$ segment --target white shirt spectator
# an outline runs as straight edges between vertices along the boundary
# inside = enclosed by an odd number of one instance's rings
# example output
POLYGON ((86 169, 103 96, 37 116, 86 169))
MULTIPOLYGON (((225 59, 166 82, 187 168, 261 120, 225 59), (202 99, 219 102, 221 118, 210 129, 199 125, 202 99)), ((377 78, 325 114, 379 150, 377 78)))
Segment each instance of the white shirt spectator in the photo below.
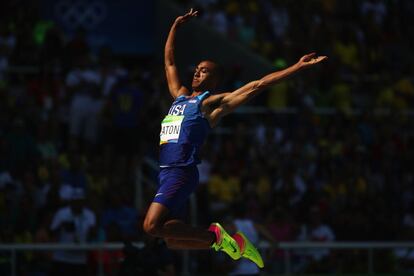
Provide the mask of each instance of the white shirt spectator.
POLYGON ((201 164, 198 165, 199 173, 199 182, 202 184, 208 183, 208 182, 210 179, 211 169, 211 165, 209 161, 204 159, 205 160, 202 160, 201 164))
POLYGON ((95 70, 87 69, 83 70, 79 69, 75 69, 71 71, 67 74, 66 81, 66 85, 70 86, 74 86, 78 85, 83 81, 87 83, 89 83, 99 85, 101 82, 101 76, 95 70))
MULTIPOLYGON (((87 208, 83 208, 80 214, 73 214, 71 207, 67 206, 62 208, 57 211, 53 219, 50 229, 53 231, 58 231, 58 243, 73 243, 78 242, 82 243, 86 242, 89 232, 96 224, 96 219, 95 215, 91 210, 87 208), (60 227, 66 223, 72 223, 75 227, 72 229, 65 229, 65 227, 60 227)), ((78 251, 55 251, 53 254, 53 260, 61 262, 75 264, 86 264, 87 260, 87 253, 78 251)))
MULTIPOLYGON (((301 232, 298 238, 299 241, 305 241, 326 242, 330 242, 335 240, 335 236, 332 230, 328 225, 324 224, 320 224, 312 229, 308 229, 310 228, 304 224, 301 228, 301 232)), ((329 255, 330 249, 310 249, 306 251, 306 255, 310 256, 314 260, 318 261, 325 257, 329 255)))
POLYGON ((66 85, 69 87, 75 87, 85 82, 86 85, 79 88, 79 90, 75 91, 70 105, 69 129, 72 136, 79 137, 82 133, 87 141, 94 143, 96 142, 99 124, 99 115, 103 105, 103 101, 100 96, 94 98, 92 89, 99 89, 88 86, 98 86, 102 83, 102 78, 100 74, 94 70, 86 69, 74 69, 66 76, 66 85))

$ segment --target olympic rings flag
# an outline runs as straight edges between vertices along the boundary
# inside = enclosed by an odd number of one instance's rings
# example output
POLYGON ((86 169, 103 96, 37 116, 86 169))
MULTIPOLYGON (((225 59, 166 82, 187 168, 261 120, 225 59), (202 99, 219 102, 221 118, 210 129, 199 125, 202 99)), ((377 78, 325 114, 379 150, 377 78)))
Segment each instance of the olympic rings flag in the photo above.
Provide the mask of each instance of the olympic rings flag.
POLYGON ((54 9, 54 13, 56 17, 61 19, 63 24, 69 28, 74 29, 81 27, 87 30, 92 30, 99 26, 99 24, 103 22, 107 15, 107 8, 106 4, 102 1, 75 1, 61 0, 56 2, 54 9))
POLYGON ((80 27, 86 31, 89 43, 92 49, 97 49, 103 45, 108 45, 112 47, 115 52, 122 54, 130 54, 147 55, 152 53, 153 49, 153 40, 155 24, 154 11, 154 1, 132 0, 122 0, 118 1, 104 0, 43 0, 41 10, 44 19, 52 20, 70 36, 80 27))

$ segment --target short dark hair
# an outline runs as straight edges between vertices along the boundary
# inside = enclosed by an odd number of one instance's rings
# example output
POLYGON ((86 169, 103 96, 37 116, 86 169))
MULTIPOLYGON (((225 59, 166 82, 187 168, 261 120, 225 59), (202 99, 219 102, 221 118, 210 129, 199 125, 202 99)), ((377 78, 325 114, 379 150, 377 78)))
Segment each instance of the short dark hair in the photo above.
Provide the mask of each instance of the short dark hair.
POLYGON ((222 83, 224 71, 222 65, 220 63, 213 59, 206 59, 201 61, 200 60, 200 64, 202 62, 209 62, 214 64, 215 65, 214 70, 214 75, 216 76, 218 84, 222 83))
POLYGON ((220 63, 213 59, 207 59, 200 61, 203 62, 209 62, 214 64, 215 66, 215 68, 214 69, 216 73, 220 75, 220 74, 224 72, 222 72, 222 67, 220 63))

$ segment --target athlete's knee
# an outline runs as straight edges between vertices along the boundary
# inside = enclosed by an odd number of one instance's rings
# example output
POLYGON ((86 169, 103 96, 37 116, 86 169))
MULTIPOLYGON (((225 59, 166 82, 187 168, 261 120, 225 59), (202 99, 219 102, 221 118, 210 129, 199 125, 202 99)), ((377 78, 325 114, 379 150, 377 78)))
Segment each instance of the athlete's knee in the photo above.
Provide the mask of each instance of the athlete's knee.
POLYGON ((143 225, 143 230, 148 234, 155 237, 160 237, 162 238, 164 233, 163 229, 163 225, 165 221, 165 219, 164 219, 168 213, 168 209, 164 206, 161 204, 153 202, 150 206, 147 212, 143 225))
POLYGON ((143 230, 149 235, 156 237, 161 237, 161 235, 160 226, 155 223, 155 222, 148 219, 146 219, 143 224, 143 230))

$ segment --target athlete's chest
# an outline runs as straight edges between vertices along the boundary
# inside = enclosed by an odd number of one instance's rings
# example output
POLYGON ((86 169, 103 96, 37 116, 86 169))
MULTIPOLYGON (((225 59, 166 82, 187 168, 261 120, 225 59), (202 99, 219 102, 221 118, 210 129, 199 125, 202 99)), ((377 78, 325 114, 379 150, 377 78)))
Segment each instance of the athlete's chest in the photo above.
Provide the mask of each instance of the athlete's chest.
POLYGON ((177 116, 184 116, 195 115, 199 113, 200 112, 199 105, 199 100, 195 99, 189 99, 187 100, 177 101, 172 104, 168 112, 168 115, 177 116))

